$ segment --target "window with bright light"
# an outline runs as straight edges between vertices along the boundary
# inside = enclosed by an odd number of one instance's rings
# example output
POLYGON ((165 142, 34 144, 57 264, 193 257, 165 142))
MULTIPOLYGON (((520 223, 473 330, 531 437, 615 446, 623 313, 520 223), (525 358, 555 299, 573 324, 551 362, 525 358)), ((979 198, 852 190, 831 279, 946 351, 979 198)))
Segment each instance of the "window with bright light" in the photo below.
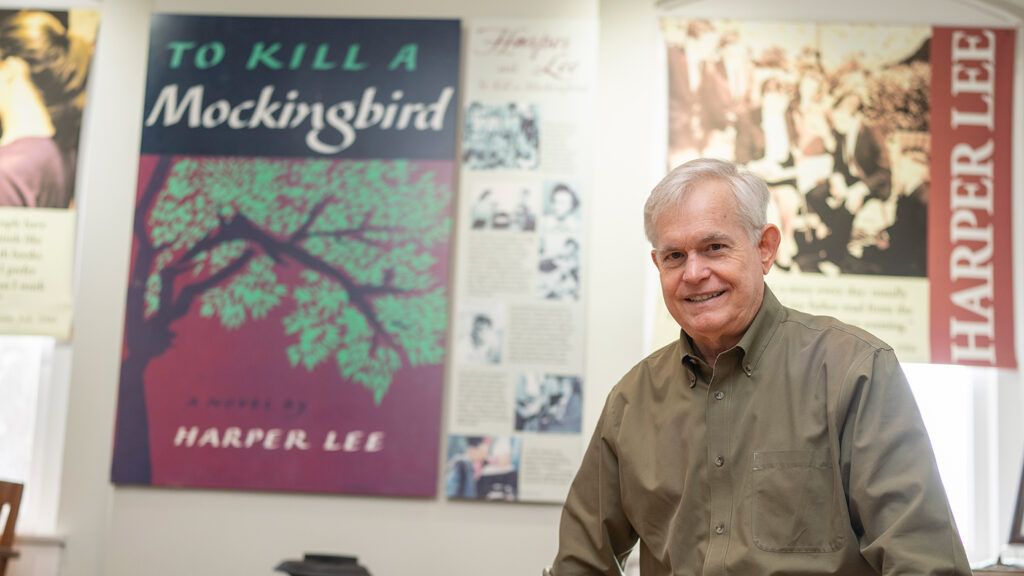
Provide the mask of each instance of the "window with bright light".
POLYGON ((56 491, 60 476, 60 460, 64 426, 66 399, 66 386, 55 387, 54 369, 55 343, 53 338, 29 336, 1 336, 0 341, 0 452, 0 479, 25 484, 17 525, 19 534, 53 534, 56 521, 56 491))
POLYGON ((937 464, 955 520, 969 558, 973 564, 985 562, 993 557, 992 536, 988 529, 991 520, 988 508, 993 492, 993 458, 988 449, 995 431, 989 427, 996 419, 993 408, 995 381, 994 370, 961 366, 926 364, 902 364, 915 397, 931 441, 937 464))

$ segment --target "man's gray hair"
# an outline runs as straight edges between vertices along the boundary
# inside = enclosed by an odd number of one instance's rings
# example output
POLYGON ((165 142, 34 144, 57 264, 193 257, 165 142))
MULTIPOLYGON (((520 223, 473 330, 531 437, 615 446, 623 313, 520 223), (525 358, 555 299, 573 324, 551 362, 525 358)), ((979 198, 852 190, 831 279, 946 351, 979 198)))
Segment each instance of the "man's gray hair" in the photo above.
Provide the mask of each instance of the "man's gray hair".
POLYGON ((766 223, 769 192, 766 183, 758 176, 748 171, 738 169, 735 164, 720 160, 703 158, 689 161, 675 168, 654 187, 644 206, 644 227, 647 238, 655 247, 657 243, 657 221, 665 211, 675 207, 685 196, 699 184, 709 181, 723 181, 733 193, 738 205, 738 215, 755 244, 759 241, 761 232, 766 223))

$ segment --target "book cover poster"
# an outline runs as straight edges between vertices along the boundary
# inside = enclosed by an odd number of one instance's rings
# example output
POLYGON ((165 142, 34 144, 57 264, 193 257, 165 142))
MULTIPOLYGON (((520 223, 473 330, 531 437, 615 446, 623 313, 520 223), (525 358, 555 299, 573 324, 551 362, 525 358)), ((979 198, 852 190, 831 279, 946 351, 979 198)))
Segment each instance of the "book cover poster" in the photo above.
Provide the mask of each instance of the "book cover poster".
POLYGON ((446 328, 460 29, 457 21, 302 19, 158 15, 153 18, 123 350, 112 479, 122 484, 424 496, 436 494, 446 328))
MULTIPOLYGON (((769 219, 782 231, 782 242, 768 284, 785 305, 859 325, 891 344, 903 361, 1015 368, 1013 323, 1011 217, 1011 139, 1015 34, 1013 30, 884 25, 717 21, 664 18, 661 23, 666 45, 668 89, 668 156, 670 167, 701 155, 734 161, 764 178, 770 189, 769 219)), ((657 341, 678 337, 678 327, 664 313, 657 341)))
POLYGON ((79 143, 86 103, 88 82, 99 22, 99 12, 86 10, 0 9, 0 334, 39 335, 63 339, 70 337, 72 313, 72 279, 76 210, 76 176, 79 154, 79 143))

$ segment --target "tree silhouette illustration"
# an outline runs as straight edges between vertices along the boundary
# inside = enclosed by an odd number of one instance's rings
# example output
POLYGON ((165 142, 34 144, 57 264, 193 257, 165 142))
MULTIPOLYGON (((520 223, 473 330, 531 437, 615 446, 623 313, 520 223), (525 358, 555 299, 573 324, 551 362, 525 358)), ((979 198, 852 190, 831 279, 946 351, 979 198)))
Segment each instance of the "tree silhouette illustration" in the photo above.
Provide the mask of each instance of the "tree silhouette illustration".
POLYGON ((448 311, 446 287, 435 272, 437 248, 448 244, 451 228, 451 185, 437 182, 433 172, 409 161, 160 157, 145 187, 140 190, 134 226, 134 253, 126 306, 124 353, 121 367, 113 478, 118 483, 150 483, 151 469, 144 378, 147 365, 174 346, 174 322, 192 313, 234 331, 266 319, 271 311, 280 308, 280 328, 288 343, 280 354, 294 369, 311 371, 327 362, 334 364, 342 382, 362 386, 378 406, 384 402, 395 373, 401 368, 442 364, 448 311), (279 275, 279 265, 299 266, 300 274, 279 275))

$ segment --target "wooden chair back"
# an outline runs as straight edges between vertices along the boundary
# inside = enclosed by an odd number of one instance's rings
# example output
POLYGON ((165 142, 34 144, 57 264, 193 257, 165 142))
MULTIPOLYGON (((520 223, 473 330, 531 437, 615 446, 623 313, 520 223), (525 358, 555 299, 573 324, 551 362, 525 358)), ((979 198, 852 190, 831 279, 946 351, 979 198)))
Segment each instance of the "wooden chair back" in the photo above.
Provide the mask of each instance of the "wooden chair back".
POLYGON ((0 576, 5 576, 8 561, 19 556, 13 547, 15 531, 15 526, 18 515, 23 489, 23 484, 0 481, 0 576))

